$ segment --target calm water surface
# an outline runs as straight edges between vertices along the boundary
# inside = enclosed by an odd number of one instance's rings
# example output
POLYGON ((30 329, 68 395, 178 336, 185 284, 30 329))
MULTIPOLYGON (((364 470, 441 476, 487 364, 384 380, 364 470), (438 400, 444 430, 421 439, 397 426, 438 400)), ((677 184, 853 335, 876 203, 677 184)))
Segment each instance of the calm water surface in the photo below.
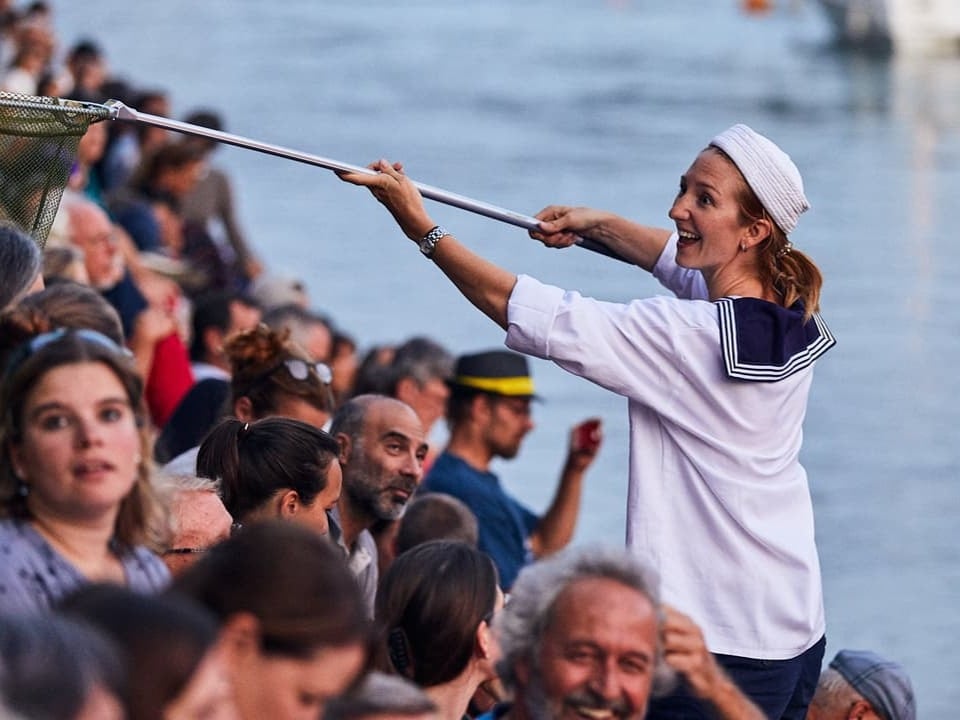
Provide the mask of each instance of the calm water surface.
MULTIPOLYGON (((763 19, 744 16, 735 2, 692 3, 685 0, 489 0, 464 3, 288 0, 282 3, 170 0, 160 3, 87 0, 54 3, 63 44, 89 34, 101 41, 115 70, 136 83, 169 89, 178 116, 203 104, 222 111, 232 132, 360 165, 382 156, 402 160, 417 180, 529 214, 552 202, 599 205, 648 222, 663 222, 680 174, 713 134, 736 122, 746 122, 786 147, 803 172, 812 206, 793 240, 817 260, 826 278, 822 309, 840 344, 819 363, 807 420, 804 456, 814 498, 828 612, 828 658, 840 647, 868 647, 904 661, 915 679, 922 717, 951 717, 960 699, 955 645, 960 632, 960 512, 958 430, 960 426, 960 267, 955 210, 960 193, 960 59, 868 59, 830 49, 825 22, 810 3, 783 1, 763 19)), ((363 191, 344 185, 326 171, 231 147, 215 156, 235 177, 242 215, 256 247, 274 269, 300 273, 316 303, 366 345, 428 332, 458 353, 498 345, 502 336, 450 288, 363 191)), ((577 541, 622 542, 627 459, 625 402, 537 360, 533 372, 546 399, 520 458, 500 468, 508 487, 537 508, 548 503, 569 426, 590 414, 604 418, 607 442, 587 481, 577 541)), ((600 297, 623 300, 660 291, 644 273, 582 250, 545 251, 515 228, 435 204, 433 215, 468 243, 511 268, 600 297)))

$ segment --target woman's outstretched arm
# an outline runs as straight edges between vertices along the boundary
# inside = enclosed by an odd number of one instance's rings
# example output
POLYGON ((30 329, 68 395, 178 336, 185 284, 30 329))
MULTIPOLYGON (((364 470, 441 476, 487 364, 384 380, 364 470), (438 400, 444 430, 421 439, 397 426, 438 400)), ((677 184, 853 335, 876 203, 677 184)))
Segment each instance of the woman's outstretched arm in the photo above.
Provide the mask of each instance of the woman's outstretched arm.
MULTIPOLYGON (((449 234, 445 234, 439 240, 430 257, 469 301, 503 328, 507 328, 507 303, 516 281, 516 275, 484 259, 466 247, 449 234)), ((408 238, 419 243, 436 225, 425 210, 421 195, 413 183, 403 174, 402 165, 380 160, 369 167, 378 171, 377 175, 354 173, 338 173, 344 181, 367 187, 371 192, 389 211, 408 238)))

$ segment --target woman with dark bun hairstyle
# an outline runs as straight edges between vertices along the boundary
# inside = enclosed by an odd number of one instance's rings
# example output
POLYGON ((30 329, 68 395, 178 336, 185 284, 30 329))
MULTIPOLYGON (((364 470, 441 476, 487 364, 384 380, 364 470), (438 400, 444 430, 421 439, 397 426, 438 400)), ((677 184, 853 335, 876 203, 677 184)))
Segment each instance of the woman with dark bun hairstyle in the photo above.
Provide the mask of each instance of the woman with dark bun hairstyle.
POLYGON ((291 417, 322 428, 327 424, 334 410, 332 393, 330 389, 331 373, 327 365, 312 361, 304 350, 290 340, 288 332, 274 330, 261 323, 257 328, 234 335, 224 346, 231 368, 231 404, 236 418, 248 421, 270 416, 291 417))
POLYGON ((337 457, 339 450, 337 442, 327 433, 306 423, 284 417, 272 417, 249 423, 234 419, 226 419, 211 431, 200 447, 197 462, 198 476, 219 480, 224 505, 235 520, 245 525, 258 519, 277 518, 297 521, 325 535, 329 532, 327 511, 334 509, 341 492, 342 474, 337 457))
POLYGON ((255 328, 234 334, 225 341, 224 351, 229 361, 231 378, 229 382, 211 379, 200 382, 194 389, 203 393, 191 406, 179 408, 158 438, 159 460, 168 461, 165 468, 174 473, 193 473, 196 469, 196 455, 199 444, 209 431, 226 415, 247 423, 273 416, 292 418, 320 428, 327 427, 334 409, 334 401, 331 387, 332 373, 326 364, 313 361, 305 351, 289 339, 289 333, 272 329, 263 323, 255 328))
POLYGON ((385 656, 381 663, 385 669, 401 674, 423 688, 438 707, 440 720, 462 720, 477 688, 495 678, 495 666, 499 653, 491 631, 492 616, 503 604, 495 566, 487 555, 464 543, 437 539, 418 545, 399 555, 381 580, 376 600, 376 621, 384 637, 380 652, 385 656))

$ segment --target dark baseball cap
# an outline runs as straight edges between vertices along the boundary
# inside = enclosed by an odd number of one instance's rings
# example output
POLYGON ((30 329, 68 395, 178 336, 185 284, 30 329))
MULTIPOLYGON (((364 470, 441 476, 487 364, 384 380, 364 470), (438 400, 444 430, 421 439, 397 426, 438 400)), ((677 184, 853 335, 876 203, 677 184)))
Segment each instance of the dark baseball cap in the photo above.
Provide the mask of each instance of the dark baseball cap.
POLYGON ((840 674, 873 708, 885 720, 916 720, 916 710, 914 693, 910 679, 903 666, 869 651, 844 649, 838 652, 828 666, 840 674))
POLYGON ((511 397, 536 398, 534 385, 526 357, 521 354, 504 350, 489 351, 463 355, 457 359, 453 375, 446 383, 453 389, 461 388, 511 397))

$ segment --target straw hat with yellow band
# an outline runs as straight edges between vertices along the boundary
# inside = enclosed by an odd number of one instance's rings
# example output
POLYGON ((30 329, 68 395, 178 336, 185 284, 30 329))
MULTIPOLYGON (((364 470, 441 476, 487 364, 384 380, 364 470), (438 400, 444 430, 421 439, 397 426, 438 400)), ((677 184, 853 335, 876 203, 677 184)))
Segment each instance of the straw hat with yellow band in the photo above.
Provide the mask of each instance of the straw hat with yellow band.
POLYGON ((524 355, 504 350, 494 350, 460 356, 456 362, 453 377, 446 381, 452 390, 483 392, 511 397, 521 397, 536 398, 535 391, 527 360, 524 355))

